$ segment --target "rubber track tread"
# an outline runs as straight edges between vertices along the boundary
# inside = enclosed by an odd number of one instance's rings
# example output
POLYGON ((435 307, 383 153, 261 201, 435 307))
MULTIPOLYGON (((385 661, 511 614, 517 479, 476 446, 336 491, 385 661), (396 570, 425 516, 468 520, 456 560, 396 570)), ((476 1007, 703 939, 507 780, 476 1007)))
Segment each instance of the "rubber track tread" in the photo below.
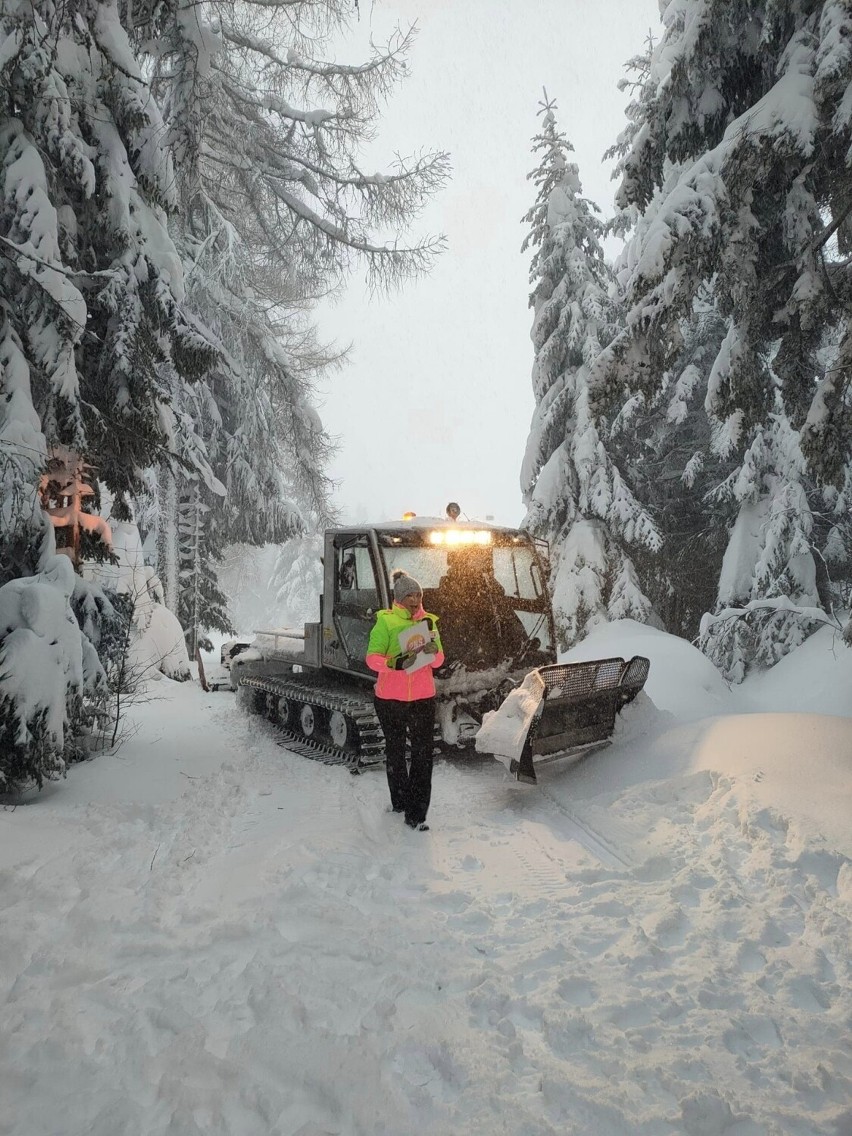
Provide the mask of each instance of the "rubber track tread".
POLYGON ((353 721, 358 729, 359 745, 356 753, 346 752, 326 740, 315 740, 274 722, 283 740, 280 744, 301 755, 328 765, 344 765, 356 768, 384 761, 384 737, 374 709, 370 701, 344 694, 338 694, 302 683, 267 677, 247 678, 241 679, 240 686, 264 692, 280 698, 285 697, 295 702, 316 706, 328 711, 338 711, 353 721))

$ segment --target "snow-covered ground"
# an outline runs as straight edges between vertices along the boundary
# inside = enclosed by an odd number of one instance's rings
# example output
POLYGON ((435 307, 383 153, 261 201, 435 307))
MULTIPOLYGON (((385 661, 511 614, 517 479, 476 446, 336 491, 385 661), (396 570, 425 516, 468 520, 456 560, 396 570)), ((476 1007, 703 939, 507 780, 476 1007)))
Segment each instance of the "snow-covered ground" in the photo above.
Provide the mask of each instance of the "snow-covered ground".
POLYGON ((604 629, 571 656, 646 653, 653 661, 647 692, 624 714, 614 746, 573 767, 548 767, 538 787, 516 786, 496 761, 437 764, 429 834, 413 833, 387 812, 383 772, 354 777, 282 750, 271 727, 240 712, 229 693, 204 694, 196 684, 152 683, 155 700, 136 708, 139 730, 117 754, 72 768, 67 779, 0 812, 0 1086, 0 1132, 17 1136, 324 1136, 537 1136, 554 1133, 582 1136, 848 1136, 852 1128, 852 653, 823 631, 771 673, 733 693, 690 645, 630 623, 604 629))

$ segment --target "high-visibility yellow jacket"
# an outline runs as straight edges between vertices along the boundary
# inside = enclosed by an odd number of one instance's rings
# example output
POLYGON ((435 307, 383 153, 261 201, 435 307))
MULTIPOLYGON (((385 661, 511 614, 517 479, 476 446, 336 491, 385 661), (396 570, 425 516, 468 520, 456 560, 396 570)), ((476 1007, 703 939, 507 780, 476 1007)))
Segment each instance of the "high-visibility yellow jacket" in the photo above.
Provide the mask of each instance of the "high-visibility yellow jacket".
POLYGON ((444 656, 437 627, 437 617, 421 609, 412 616, 402 605, 394 603, 392 609, 384 609, 376 612, 376 620, 370 635, 366 657, 366 662, 371 669, 377 672, 376 697, 407 702, 434 697, 435 691, 433 671, 442 665, 444 656), (398 670, 393 667, 394 662, 402 652, 399 637, 400 633, 423 621, 429 624, 439 651, 430 659, 430 663, 414 671, 398 670))

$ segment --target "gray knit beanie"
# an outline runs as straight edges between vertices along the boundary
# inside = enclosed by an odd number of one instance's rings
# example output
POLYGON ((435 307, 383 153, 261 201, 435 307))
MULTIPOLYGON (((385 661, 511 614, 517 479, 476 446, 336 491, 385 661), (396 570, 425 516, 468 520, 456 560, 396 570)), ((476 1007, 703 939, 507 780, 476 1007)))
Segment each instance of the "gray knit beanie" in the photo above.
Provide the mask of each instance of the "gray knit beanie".
POLYGON ((391 574, 393 585, 393 589, 394 599, 398 602, 415 593, 422 592, 421 585, 414 578, 407 574, 401 569, 395 569, 391 574))

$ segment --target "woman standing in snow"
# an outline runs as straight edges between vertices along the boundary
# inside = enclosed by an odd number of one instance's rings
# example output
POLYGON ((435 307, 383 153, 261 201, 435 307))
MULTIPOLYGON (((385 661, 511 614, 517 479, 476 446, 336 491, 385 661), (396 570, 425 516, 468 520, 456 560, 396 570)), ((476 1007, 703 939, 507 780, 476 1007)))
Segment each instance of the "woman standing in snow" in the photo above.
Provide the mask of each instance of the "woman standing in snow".
POLYGON ((421 584, 398 568, 392 574, 394 601, 391 608, 379 611, 370 636, 366 658, 367 665, 378 674, 375 693, 376 711, 385 736, 387 775, 393 812, 404 812, 407 826, 423 831, 427 830, 426 818, 431 796, 433 733, 435 714, 435 689, 433 673, 444 661, 436 617, 423 610, 421 584), (406 735, 410 740, 411 755, 410 770, 406 762, 406 735), (418 633, 423 624, 426 629, 424 634, 418 633))

